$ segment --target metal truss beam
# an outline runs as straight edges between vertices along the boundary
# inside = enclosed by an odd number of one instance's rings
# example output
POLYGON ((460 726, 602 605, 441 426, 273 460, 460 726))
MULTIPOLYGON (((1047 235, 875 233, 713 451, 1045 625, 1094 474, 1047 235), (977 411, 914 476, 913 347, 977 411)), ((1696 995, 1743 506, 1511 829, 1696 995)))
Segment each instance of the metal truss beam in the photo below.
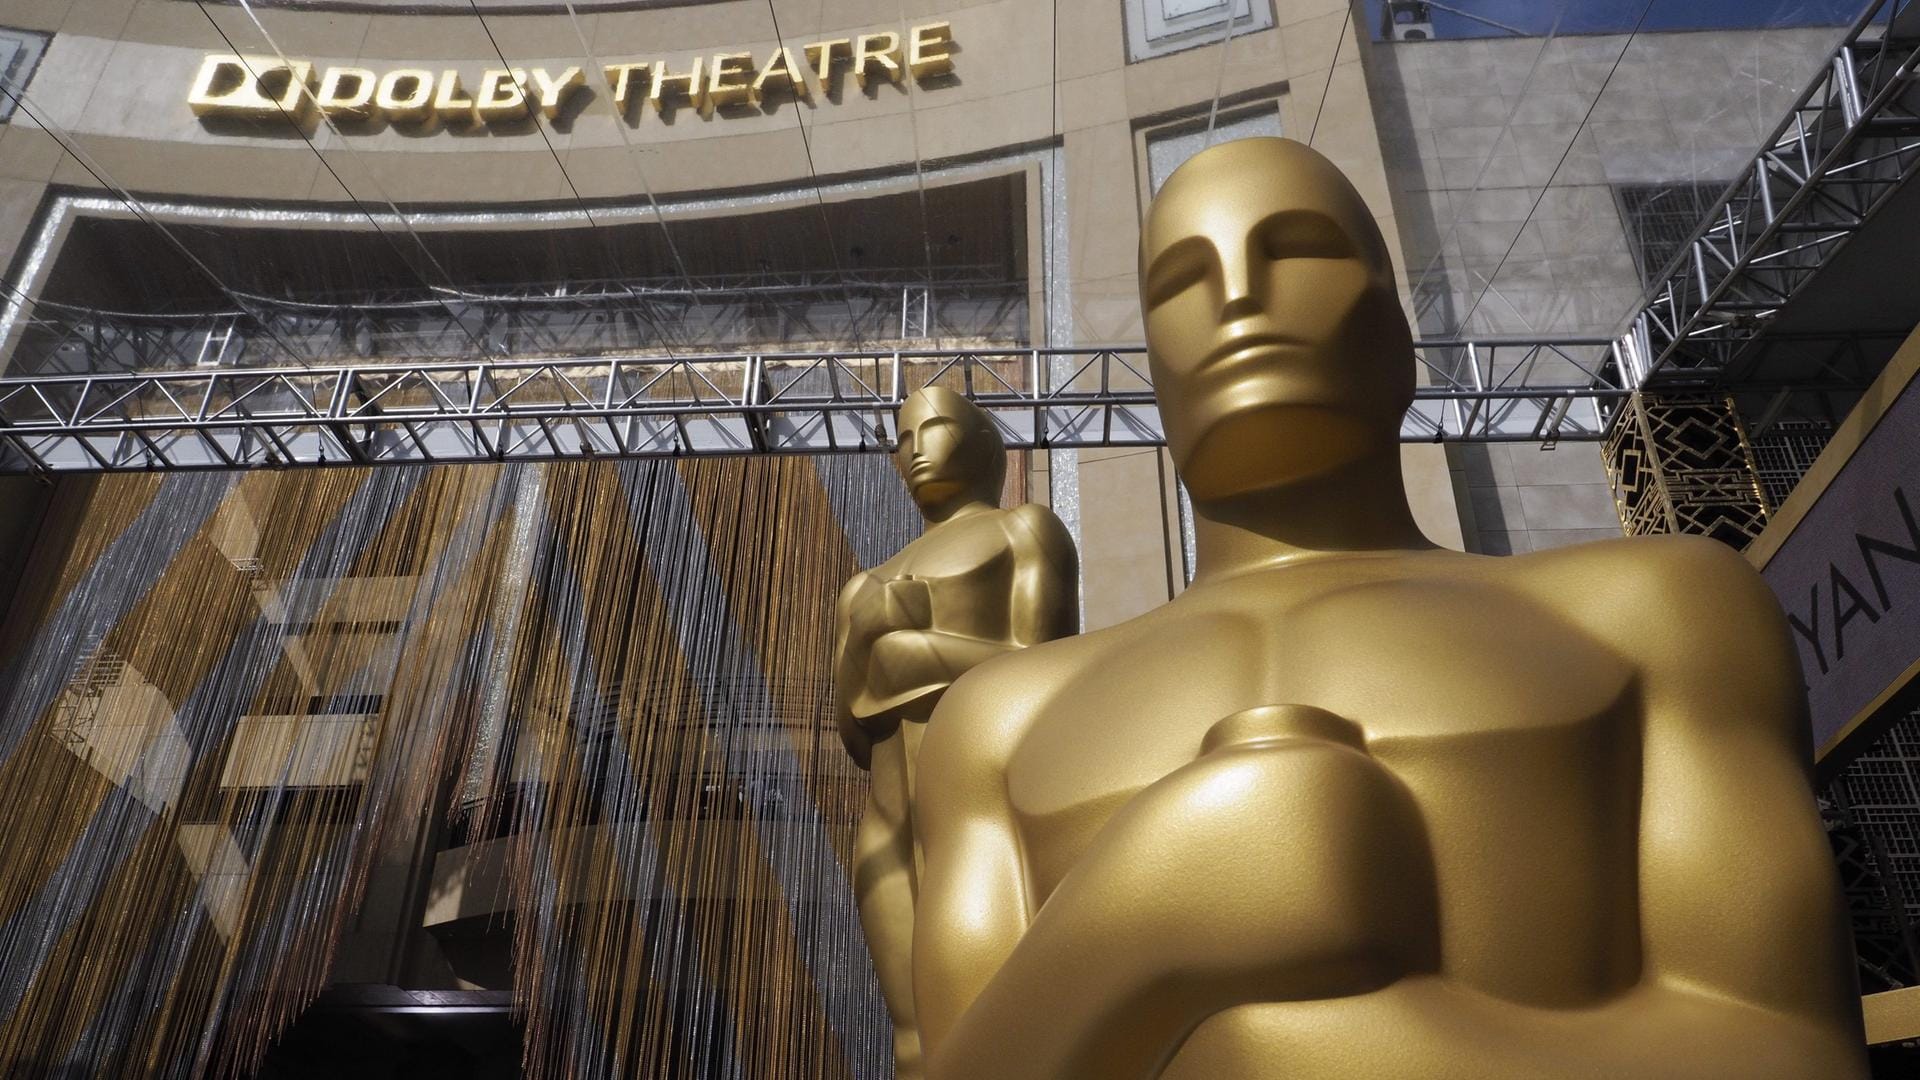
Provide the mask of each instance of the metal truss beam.
POLYGON ((1775 132, 1707 215, 1673 264, 1629 335, 1637 382, 1677 384, 1717 382, 1728 371, 1812 277, 1864 228, 1920 167, 1920 86, 1913 77, 1920 62, 1920 0, 1874 0, 1775 132))
MULTIPOLYGON (((201 370, 0 379, 0 472, 89 472, 567 459, 572 458, 885 451, 902 400, 920 387, 939 383, 964 393, 994 417, 1010 447, 1027 448, 1159 445, 1163 435, 1144 349, 1137 348, 958 350, 621 357, 201 370)), ((1424 378, 1401 429, 1406 441, 1598 441, 1616 403, 1627 396, 1620 343, 1605 338, 1531 341, 1433 342, 1416 346, 1424 378)))

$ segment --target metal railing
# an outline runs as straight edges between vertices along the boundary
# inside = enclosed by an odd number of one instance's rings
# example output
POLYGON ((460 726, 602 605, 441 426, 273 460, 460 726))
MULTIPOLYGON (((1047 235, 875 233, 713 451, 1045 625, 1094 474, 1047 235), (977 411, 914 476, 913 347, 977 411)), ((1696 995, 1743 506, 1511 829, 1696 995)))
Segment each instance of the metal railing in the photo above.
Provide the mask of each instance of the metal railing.
POLYGON ((1629 343, 1636 383, 1710 382, 1729 369, 1766 329, 1781 309, 1869 222, 1920 166, 1920 88, 1913 77, 1920 62, 1920 0, 1874 0, 1771 137, 1705 217, 1633 323, 1629 343))
MULTIPOLYGON (((627 456, 883 451, 891 447, 892 419, 907 395, 936 383, 964 393, 991 414, 1011 448, 1158 445, 1164 438, 1144 349, 1135 348, 962 350, 650 356, 55 375, 0 380, 0 471, 37 473, 531 460, 627 456)), ((1616 403, 1627 396, 1620 342, 1604 339, 1421 342, 1415 349, 1425 377, 1401 430, 1405 441, 1598 441, 1616 403)))
MULTIPOLYGON (((34 374, 0 380, 0 472, 43 472, 877 450, 889 447, 888 423, 904 398, 924 384, 949 382, 987 409, 1013 448, 1156 445, 1163 436, 1142 348, 752 353, 659 336, 701 307, 702 324, 738 327, 771 312, 785 320, 770 339, 836 338, 867 321, 876 336, 948 336, 939 293, 899 291, 879 271, 874 279, 669 281, 482 296, 457 293, 368 305, 260 301, 264 308, 220 316, 97 318, 51 306, 41 313, 34 374), (288 339, 302 341, 306 356, 281 356, 288 339), (249 336, 242 322, 276 331, 249 336)), ((1763 342, 1772 319, 1920 167, 1920 0, 1874 0, 1762 150, 1708 213, 1624 337, 1429 341, 1415 346, 1424 378, 1400 433, 1407 442, 1601 441, 1619 401, 1637 389, 1715 382, 1763 342)), ((964 322, 996 332, 1025 317, 1024 294, 965 266, 940 283, 964 322)))

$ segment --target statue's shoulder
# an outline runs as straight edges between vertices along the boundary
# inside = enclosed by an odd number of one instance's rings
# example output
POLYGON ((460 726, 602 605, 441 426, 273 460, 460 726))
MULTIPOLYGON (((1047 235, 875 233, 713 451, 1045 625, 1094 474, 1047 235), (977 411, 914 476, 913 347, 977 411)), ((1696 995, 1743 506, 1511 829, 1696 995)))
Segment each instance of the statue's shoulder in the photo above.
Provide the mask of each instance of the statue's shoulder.
POLYGON ((839 592, 840 601, 844 604, 848 601, 869 581, 873 579, 874 573, 873 569, 862 569, 853 574, 843 585, 839 592))
POLYGON ((1050 508, 1040 503, 1027 502, 1013 508, 1006 512, 1010 517, 1029 528, 1057 530, 1064 535, 1067 531, 1064 524, 1050 508))
POLYGON ((1608 574, 1623 585, 1647 587, 1691 580, 1701 576, 1719 585, 1759 582, 1758 574, 1738 551, 1716 540, 1695 535, 1664 535, 1641 537, 1621 537, 1568 546, 1514 557, 1511 562, 1553 576, 1608 574))
POLYGON ((1510 562, 1542 594, 1570 607, 1591 625, 1615 631, 1607 636, 1647 641, 1671 631, 1687 634, 1692 640, 1741 638, 1756 635, 1779 636, 1785 619, 1770 587, 1739 552, 1716 540, 1686 534, 1606 540, 1514 557, 1510 562))
POLYGON ((1022 531, 1040 541, 1043 546, 1050 548, 1063 546, 1069 549, 1073 546, 1072 536, 1062 521, 1049 507, 1036 503, 1026 503, 1005 512, 1006 520, 1012 528, 1022 531))

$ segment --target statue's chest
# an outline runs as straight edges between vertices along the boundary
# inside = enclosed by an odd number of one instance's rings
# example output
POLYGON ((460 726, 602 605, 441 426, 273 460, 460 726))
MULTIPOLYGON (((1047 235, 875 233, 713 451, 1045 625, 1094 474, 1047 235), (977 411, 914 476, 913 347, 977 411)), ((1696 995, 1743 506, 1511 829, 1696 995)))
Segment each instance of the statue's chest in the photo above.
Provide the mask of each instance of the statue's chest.
POLYGON ((1631 672, 1619 658, 1548 607, 1509 591, 1471 583, 1382 581, 1291 595, 1255 585, 1175 620, 1169 608, 1154 631, 1117 648, 1054 696, 1015 753, 1008 771, 1009 793, 1038 882, 1048 892, 1115 810, 1141 789, 1196 758, 1209 727, 1238 711, 1265 705, 1298 704, 1327 709, 1361 726, 1372 754, 1407 779, 1417 795, 1479 784, 1533 760, 1548 764, 1550 771, 1575 770, 1611 739, 1631 672))
POLYGON ((911 577, 936 582, 959 579, 973 582, 1011 568, 1011 552, 1007 537, 997 520, 985 515, 936 527, 908 546, 893 559, 871 572, 882 581, 911 577))

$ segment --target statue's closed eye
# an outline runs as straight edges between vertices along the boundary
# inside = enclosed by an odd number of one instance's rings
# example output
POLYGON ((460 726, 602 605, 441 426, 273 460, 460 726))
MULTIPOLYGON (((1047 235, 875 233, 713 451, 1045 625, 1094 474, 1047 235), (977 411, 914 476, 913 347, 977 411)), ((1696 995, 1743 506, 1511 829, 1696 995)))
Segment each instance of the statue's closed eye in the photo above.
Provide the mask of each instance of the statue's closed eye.
MULTIPOLYGON (((1270 215, 1253 229, 1246 241, 1253 255, 1272 262, 1298 258, 1341 259, 1354 257, 1357 253, 1352 241, 1338 224, 1324 214, 1308 210, 1290 210, 1270 215)), ((1174 243, 1154 259, 1148 271, 1145 301, 1148 308, 1164 303, 1207 278, 1217 267, 1214 243, 1204 236, 1192 236, 1174 243)))
POLYGON ((1257 233, 1262 251, 1268 259, 1276 261, 1293 258, 1343 259, 1355 255, 1354 246, 1341 228, 1325 215, 1308 211, 1294 211, 1274 215, 1263 222, 1257 233))
POLYGON ((1145 303, 1150 307, 1167 301, 1205 278, 1214 261, 1211 245, 1202 237, 1191 237, 1174 244, 1154 259, 1148 273, 1145 303))

